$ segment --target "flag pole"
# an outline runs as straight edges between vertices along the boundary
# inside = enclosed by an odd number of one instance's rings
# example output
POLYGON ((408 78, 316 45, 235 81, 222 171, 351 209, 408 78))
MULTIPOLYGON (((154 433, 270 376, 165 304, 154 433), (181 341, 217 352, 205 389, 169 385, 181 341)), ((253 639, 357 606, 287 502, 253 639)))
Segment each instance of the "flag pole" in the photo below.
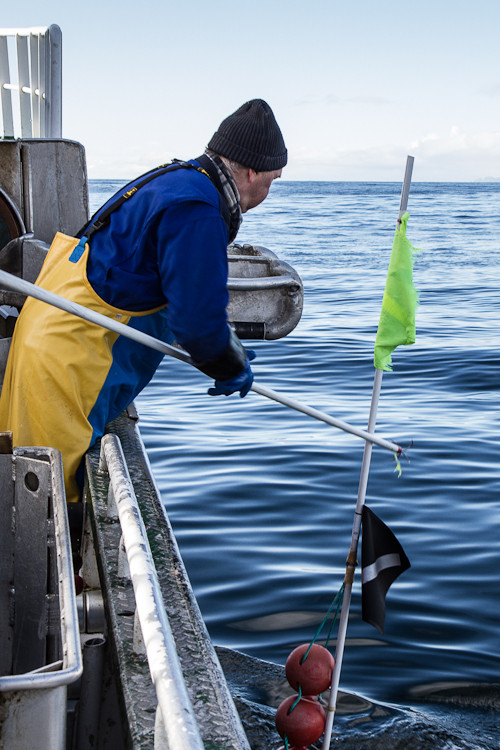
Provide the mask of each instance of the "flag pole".
MULTIPOLYGON (((338 690, 344 650, 354 576, 357 563, 357 553, 361 524, 362 512, 365 500, 372 452, 372 441, 366 441, 364 450, 358 490, 358 494, 354 518, 351 543, 346 565, 345 585, 340 619, 339 624, 335 657, 335 663, 332 678, 329 702, 327 712, 322 750, 328 750, 330 743, 338 696, 338 690)), ((367 429, 367 433, 373 433, 375 429, 379 399, 382 385, 383 370, 375 369, 373 388, 367 429)), ((401 196, 399 213, 397 223, 401 225, 401 219, 406 210, 410 188, 414 157, 408 155, 401 196)))
MULTIPOLYGON (((0 283, 7 288, 32 297, 89 321, 184 362, 196 367, 195 363, 187 353, 181 349, 168 344, 154 337, 65 298, 0 269, 0 283)), ((403 449, 398 445, 338 419, 257 383, 253 383, 251 390, 261 395, 365 440, 374 443, 398 456, 403 455, 403 449)))

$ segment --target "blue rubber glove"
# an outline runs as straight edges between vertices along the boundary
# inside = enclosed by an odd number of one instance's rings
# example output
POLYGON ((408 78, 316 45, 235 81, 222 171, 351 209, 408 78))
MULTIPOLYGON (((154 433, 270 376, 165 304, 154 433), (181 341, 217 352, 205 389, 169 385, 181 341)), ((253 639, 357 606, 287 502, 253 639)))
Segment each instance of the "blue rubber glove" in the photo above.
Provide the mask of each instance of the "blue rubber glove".
POLYGON ((253 382, 253 374, 249 362, 256 358, 256 353, 252 350, 246 350, 247 358, 245 366, 239 375, 229 379, 215 381, 215 387, 209 388, 207 393, 212 396, 223 395, 228 396, 239 390, 241 399, 248 394, 253 382))

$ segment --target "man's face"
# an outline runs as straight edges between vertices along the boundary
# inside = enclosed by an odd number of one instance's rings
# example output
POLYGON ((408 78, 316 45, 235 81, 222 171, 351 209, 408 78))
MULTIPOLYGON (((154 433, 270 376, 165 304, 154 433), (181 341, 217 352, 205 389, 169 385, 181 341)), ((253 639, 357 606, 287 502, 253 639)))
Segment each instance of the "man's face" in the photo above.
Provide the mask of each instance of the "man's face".
POLYGON ((259 205, 268 195, 272 182, 276 179, 280 178, 282 173, 281 169, 273 171, 259 172, 249 169, 247 178, 244 185, 240 190, 239 184, 241 203, 241 209, 243 213, 259 205))

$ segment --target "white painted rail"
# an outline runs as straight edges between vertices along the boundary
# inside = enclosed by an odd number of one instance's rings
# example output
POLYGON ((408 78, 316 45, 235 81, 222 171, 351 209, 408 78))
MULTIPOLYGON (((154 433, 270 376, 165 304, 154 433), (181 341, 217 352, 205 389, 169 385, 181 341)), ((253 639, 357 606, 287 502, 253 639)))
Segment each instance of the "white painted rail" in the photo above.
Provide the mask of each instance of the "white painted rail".
POLYGON ((55 24, 45 28, 0 28, 0 91, 2 138, 62 138, 62 36, 60 28, 55 24))
POLYGON ((99 471, 108 471, 110 481, 109 512, 111 517, 118 513, 130 576, 134 590, 138 617, 142 632, 142 637, 158 702, 155 733, 155 747, 170 747, 176 750, 203 750, 204 746, 184 680, 175 644, 164 605, 159 583, 146 532, 119 439, 116 435, 107 434, 102 439, 99 471))

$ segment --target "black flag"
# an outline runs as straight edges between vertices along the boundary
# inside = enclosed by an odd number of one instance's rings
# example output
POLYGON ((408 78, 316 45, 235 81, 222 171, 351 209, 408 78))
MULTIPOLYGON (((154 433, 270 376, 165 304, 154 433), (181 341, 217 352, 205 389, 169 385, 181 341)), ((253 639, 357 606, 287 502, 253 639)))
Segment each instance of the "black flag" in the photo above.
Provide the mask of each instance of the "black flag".
POLYGON ((385 613, 385 596, 390 586, 397 577, 410 567, 410 563, 402 547, 393 533, 368 507, 364 505, 362 515, 362 619, 375 627, 383 634, 384 629, 385 613))

